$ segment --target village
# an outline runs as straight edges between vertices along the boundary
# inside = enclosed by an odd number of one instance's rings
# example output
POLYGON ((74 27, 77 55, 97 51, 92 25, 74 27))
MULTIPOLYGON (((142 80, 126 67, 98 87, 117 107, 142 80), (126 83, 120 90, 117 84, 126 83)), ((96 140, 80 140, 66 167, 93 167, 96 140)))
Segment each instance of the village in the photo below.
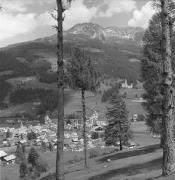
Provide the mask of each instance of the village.
MULTIPOLYGON (((16 157, 15 152, 12 154, 8 154, 4 149, 8 148, 8 152, 10 148, 13 149, 19 144, 25 145, 23 146, 28 147, 33 146, 43 148, 53 151, 57 149, 57 124, 53 120, 49 118, 49 114, 44 117, 45 124, 32 125, 28 126, 24 125, 22 121, 20 123, 20 127, 17 128, 3 127, 0 128, 0 155, 1 165, 5 165, 14 164, 16 157)), ((70 151, 74 152, 78 151, 83 151, 83 132, 82 134, 83 129, 83 125, 80 119, 72 117, 65 121, 64 144, 64 151, 70 151)), ((91 116, 87 120, 87 149, 91 149, 99 147, 104 149, 106 146, 104 139, 105 127, 107 124, 107 122, 103 120, 100 120, 100 116, 98 112, 94 110, 91 116)), ((132 148, 136 147, 136 143, 132 142, 125 148, 132 148)), ((119 141, 118 143, 117 145, 119 145, 119 141)))

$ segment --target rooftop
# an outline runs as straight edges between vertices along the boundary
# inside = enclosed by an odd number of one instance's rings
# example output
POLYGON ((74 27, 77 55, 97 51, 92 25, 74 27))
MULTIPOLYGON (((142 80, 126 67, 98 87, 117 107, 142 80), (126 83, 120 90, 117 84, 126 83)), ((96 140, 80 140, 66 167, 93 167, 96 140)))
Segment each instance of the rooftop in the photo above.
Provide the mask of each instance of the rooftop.
POLYGON ((13 155, 9 155, 3 158, 7 161, 10 161, 16 159, 16 156, 12 154, 13 155))
POLYGON ((0 158, 3 157, 7 156, 8 154, 5 152, 1 150, 0 151, 0 158))

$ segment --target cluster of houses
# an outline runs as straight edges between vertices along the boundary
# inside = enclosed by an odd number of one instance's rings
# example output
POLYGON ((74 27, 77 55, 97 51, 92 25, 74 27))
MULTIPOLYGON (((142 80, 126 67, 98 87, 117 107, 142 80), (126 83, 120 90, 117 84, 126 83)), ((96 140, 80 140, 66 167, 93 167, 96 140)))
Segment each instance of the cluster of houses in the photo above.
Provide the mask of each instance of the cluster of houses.
MULTIPOLYGON (((18 144, 19 142, 26 145, 30 145, 31 143, 36 146, 42 146, 43 142, 48 146, 51 144, 53 145, 53 148, 56 148, 57 138, 56 134, 57 128, 57 124, 52 121, 47 114, 45 117, 45 124, 43 125, 37 124, 39 125, 33 126, 24 126, 22 122, 19 128, 0 128, 0 135, 9 133, 11 134, 7 137, 8 136, 2 136, 4 137, 2 141, 0 143, 0 147, 14 146, 18 144), (28 134, 32 132, 37 136, 35 138, 31 140, 31 138, 29 141, 28 134)), ((65 126, 65 133, 64 135, 65 139, 65 143, 64 150, 67 151, 83 151, 83 125, 79 119, 71 119, 70 123, 66 123, 65 126)), ((96 147, 96 142, 95 140, 91 138, 93 132, 96 132, 101 134, 104 133, 104 127, 107 123, 104 121, 100 121, 99 119, 99 115, 95 110, 92 115, 88 118, 87 123, 87 130, 88 148, 92 148, 96 147)))
MULTIPOLYGON (((33 126, 24 126, 22 122, 19 128, 0 128, 0 138, 5 136, 1 136, 6 133, 6 138, 5 138, 1 141, 0 142, 0 149, 3 149, 4 146, 15 146, 19 143, 24 144, 25 146, 29 145, 39 146, 43 147, 44 143, 46 148, 50 149, 50 151, 54 151, 53 150, 57 148, 57 135, 56 137, 57 131, 57 124, 53 122, 54 121, 50 119, 48 115, 46 115, 45 118, 45 124, 43 125, 37 124, 39 125, 33 126), (34 137, 29 139, 29 134, 33 133, 34 137), (7 134, 9 134, 8 136, 7 138, 7 134), (51 149, 51 147, 52 145, 52 150, 51 149)), ((98 147, 103 148, 105 147, 104 136, 106 121, 102 120, 98 120, 104 118, 100 116, 100 114, 95 111, 91 114, 91 115, 87 120, 87 148, 89 149, 98 147), (95 132, 96 136, 92 136, 95 132)), ((64 144, 64 151, 82 151, 84 150, 83 139, 83 126, 82 121, 76 118, 77 119, 72 119, 68 122, 70 123, 65 123, 64 144)), ((13 154, 8 155, 7 153, 1 150, 0 150, 0 158, 1 164, 6 165, 15 163, 16 156, 13 154)))

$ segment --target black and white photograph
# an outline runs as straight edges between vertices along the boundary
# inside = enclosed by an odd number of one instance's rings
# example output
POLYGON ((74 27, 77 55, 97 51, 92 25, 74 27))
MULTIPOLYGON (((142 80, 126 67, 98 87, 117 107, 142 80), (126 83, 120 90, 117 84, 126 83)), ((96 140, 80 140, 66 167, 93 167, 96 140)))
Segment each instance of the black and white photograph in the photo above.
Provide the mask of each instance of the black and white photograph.
POLYGON ((0 0, 0 180, 175 180, 175 0, 0 0))

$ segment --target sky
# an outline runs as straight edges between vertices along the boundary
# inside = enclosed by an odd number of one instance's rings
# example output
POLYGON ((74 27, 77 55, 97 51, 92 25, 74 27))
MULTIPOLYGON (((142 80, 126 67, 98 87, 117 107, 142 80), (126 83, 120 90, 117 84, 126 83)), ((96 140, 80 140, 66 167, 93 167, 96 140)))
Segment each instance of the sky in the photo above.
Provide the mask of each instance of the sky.
MULTIPOLYGON (((29 41, 34 39, 51 35, 56 33, 54 27, 55 22, 51 15, 56 7, 56 0, 0 0, 0 4, 3 8, 0 12, 0 47, 8 45, 25 41, 29 41)), ((78 23, 89 22, 96 23, 104 27, 115 26, 121 26, 140 27, 147 28, 149 20, 155 12, 155 11, 152 7, 150 0, 73 0, 70 6, 68 3, 67 5, 66 0, 63 0, 66 8, 65 15, 64 26, 64 30, 66 30, 78 23)))

